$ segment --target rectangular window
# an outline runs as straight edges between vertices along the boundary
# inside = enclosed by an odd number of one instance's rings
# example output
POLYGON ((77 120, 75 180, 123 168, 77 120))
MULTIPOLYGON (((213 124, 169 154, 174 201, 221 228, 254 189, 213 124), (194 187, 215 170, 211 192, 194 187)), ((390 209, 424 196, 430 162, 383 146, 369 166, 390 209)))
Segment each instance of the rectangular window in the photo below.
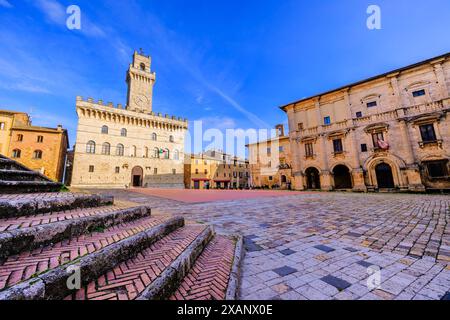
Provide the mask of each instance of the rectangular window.
POLYGON ((356 116, 357 118, 361 118, 362 116, 362 112, 356 112, 356 116))
POLYGON ((367 144, 361 144, 361 152, 367 152, 368 150, 367 144))
POLYGON ((5 128, 5 123, 4 122, 0 122, 0 130, 4 130, 5 128))
POLYGON ((115 167, 115 173, 118 174, 120 173, 120 167, 115 167))
POLYGON ((330 116, 326 116, 325 118, 324 116, 324 125, 330 125, 331 124, 331 120, 330 116))
POLYGON ((433 142, 437 141, 437 140, 433 124, 429 124, 425 125, 421 125, 420 127, 420 131, 423 143, 424 142, 433 142))
POLYGON ((269 181, 272 181, 273 179, 273 177, 271 176, 269 176, 269 181))
POLYGON ((426 165, 428 171, 428 175, 432 178, 444 178, 448 176, 447 161, 448 160, 443 160, 441 161, 435 161, 427 162, 426 165))
POLYGON ((267 148, 267 154, 270 155, 271 153, 271 148, 267 148))
POLYGON ((367 108, 376 107, 377 105, 377 101, 372 101, 367 103, 367 108))
POLYGON ((313 147, 313 143, 306 143, 305 146, 305 151, 306 157, 313 157, 314 153, 313 147))
POLYGON ((195 174, 199 174, 199 169, 195 169, 195 174))
POLYGON ((23 140, 23 135, 22 134, 18 134, 17 136, 17 140, 18 142, 22 142, 23 140))
POLYGON ((334 153, 342 153, 343 151, 342 139, 336 139, 332 141, 334 142, 333 143, 334 153))
POLYGON ((424 89, 415 91, 412 93, 413 97, 417 97, 424 96, 426 93, 424 89))
POLYGON ((154 174, 157 175, 158 173, 158 169, 156 168, 154 168, 154 174))
POLYGON ((94 167, 95 166, 91 165, 89 167, 89 173, 93 173, 94 171, 94 167))
POLYGON ((175 175, 176 175, 176 169, 172 169, 172 174, 175 175))
POLYGON ((283 146, 280 146, 279 148, 279 152, 283 152, 284 150, 283 146))
POLYGON ((373 145, 375 149, 379 149, 380 147, 378 141, 384 141, 384 137, 382 132, 378 132, 380 133, 376 133, 372 134, 373 141, 373 145))
POLYGON ((298 130, 301 131, 304 129, 303 124, 304 123, 298 123, 298 130))
POLYGON ((204 171, 204 174, 208 174, 208 170, 206 168, 204 171))
POLYGON ((37 139, 38 144, 39 143, 43 143, 43 141, 44 137, 42 136, 38 136, 37 139))

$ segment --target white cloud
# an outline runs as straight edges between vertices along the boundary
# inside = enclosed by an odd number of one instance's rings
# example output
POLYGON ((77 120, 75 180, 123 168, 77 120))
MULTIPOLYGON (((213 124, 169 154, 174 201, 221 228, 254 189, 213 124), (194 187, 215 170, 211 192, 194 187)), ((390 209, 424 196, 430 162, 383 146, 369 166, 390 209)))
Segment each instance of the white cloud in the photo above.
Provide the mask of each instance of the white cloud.
POLYGON ((10 3, 6 0, 0 0, 0 7, 11 8, 13 7, 11 3, 10 3))
POLYGON ((210 117, 205 117, 195 120, 196 121, 201 121, 203 125, 203 130, 212 129, 217 129, 223 131, 227 129, 232 129, 236 128, 236 122, 233 118, 227 117, 212 116, 210 117))

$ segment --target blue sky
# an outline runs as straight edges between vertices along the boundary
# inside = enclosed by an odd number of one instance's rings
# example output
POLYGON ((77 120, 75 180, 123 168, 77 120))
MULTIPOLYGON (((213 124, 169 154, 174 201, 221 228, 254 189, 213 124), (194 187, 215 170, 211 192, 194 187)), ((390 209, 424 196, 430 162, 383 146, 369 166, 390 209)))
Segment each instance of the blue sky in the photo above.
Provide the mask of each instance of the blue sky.
POLYGON ((154 111, 204 121, 206 127, 227 128, 258 128, 287 122, 285 114, 278 109, 280 105, 450 51, 449 33, 450 27, 450 2, 446 0, 413 1, 409 0, 324 0, 320 1, 280 0, 213 1, 201 0, 182 1, 130 0, 124 1, 0 0, 0 108, 30 112, 36 125, 55 126, 59 123, 69 129, 71 146, 75 143, 76 126, 75 99, 77 95, 125 104, 126 96, 125 72, 135 49, 143 48, 153 58, 153 69, 158 74, 154 94, 154 111), (76 3, 82 10, 82 30, 68 30, 66 26, 66 7, 76 3), (371 3, 380 6, 382 14, 382 30, 369 30, 366 26, 367 8, 371 3))

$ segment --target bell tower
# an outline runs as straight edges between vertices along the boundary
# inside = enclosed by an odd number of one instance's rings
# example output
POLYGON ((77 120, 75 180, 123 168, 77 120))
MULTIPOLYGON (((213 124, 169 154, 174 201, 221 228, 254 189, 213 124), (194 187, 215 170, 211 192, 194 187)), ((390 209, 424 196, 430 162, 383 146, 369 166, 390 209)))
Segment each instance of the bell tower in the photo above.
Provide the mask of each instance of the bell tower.
POLYGON ((126 81, 128 86, 127 103, 127 109, 132 111, 149 113, 152 112, 152 99, 153 87, 156 80, 156 74, 151 71, 151 57, 143 54, 142 49, 139 53, 135 51, 133 56, 133 60, 128 69, 126 81))

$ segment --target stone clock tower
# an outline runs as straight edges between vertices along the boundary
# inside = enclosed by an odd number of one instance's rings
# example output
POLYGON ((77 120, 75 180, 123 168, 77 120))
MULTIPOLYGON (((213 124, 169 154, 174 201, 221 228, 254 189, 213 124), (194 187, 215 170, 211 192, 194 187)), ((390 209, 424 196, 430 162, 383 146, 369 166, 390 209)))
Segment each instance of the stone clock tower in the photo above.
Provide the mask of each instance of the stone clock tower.
POLYGON ((132 65, 130 64, 126 80, 128 85, 127 104, 127 110, 148 113, 152 112, 152 98, 153 88, 156 78, 155 73, 151 71, 151 60, 150 56, 145 56, 141 51, 140 53, 134 52, 132 65))

